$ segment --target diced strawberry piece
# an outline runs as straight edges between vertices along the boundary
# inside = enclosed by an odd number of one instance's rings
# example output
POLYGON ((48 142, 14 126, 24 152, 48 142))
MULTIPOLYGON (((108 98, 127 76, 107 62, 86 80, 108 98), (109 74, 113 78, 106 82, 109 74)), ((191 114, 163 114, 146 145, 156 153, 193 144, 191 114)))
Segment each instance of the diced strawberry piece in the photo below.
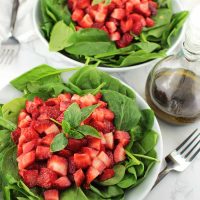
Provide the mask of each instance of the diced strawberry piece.
POLYGON ((68 0, 67 3, 70 10, 74 10, 77 6, 77 0, 68 0))
POLYGON ((38 133, 42 133, 46 131, 45 130, 49 128, 53 123, 48 120, 36 120, 38 121, 34 121, 33 126, 33 127, 38 133))
POLYGON ((66 149, 64 149, 60 151, 59 150, 58 155, 63 157, 68 158, 72 155, 72 152, 66 149))
POLYGON ((68 170, 69 174, 74 174, 76 170, 76 167, 74 162, 74 158, 72 155, 70 158, 69 156, 68 163, 68 170))
POLYGON ((64 119, 64 113, 60 113, 62 114, 56 119, 59 123, 63 123, 62 122, 64 119))
POLYGON ((72 16, 72 20, 74 21, 78 21, 77 22, 81 20, 82 19, 84 15, 84 11, 82 9, 76 8, 73 12, 71 18, 72 16))
POLYGON ((115 3, 117 7, 121 8, 123 5, 123 4, 122 0, 113 0, 111 1, 115 3))
POLYGON ((108 6, 103 3, 99 3, 98 5, 97 3, 97 8, 98 12, 103 13, 105 13, 107 16, 108 10, 108 6))
POLYGON ((129 2, 131 2, 133 6, 134 6, 140 3, 140 0, 129 0, 129 2))
POLYGON ((82 19, 82 20, 78 22, 80 26, 84 28, 88 28, 92 27, 93 23, 93 21, 89 14, 86 14, 82 19))
POLYGON ((75 153, 74 156, 74 162, 76 166, 77 169, 81 168, 84 169, 91 165, 91 159, 89 155, 87 154, 83 154, 75 153))
MULTIPOLYGON (((61 113, 59 103, 56 105, 52 106, 42 106, 39 108, 40 114, 46 117, 48 117, 47 119, 51 118, 55 119, 58 118, 61 113)), ((49 105, 51 101, 51 104, 56 104, 55 102, 56 100, 52 100, 50 101, 49 99, 49 105)), ((59 99, 56 98, 57 100, 59 102, 59 99)), ((41 121, 41 117, 39 117, 40 119, 41 121)))
POLYGON ((37 184, 37 180, 39 173, 38 175, 38 170, 24 170, 23 173, 23 177, 22 175, 24 183, 30 188, 35 187, 37 184))
POLYGON ((59 100, 60 98, 60 101, 65 101, 70 102, 72 97, 70 93, 63 93, 65 94, 60 94, 58 97, 59 100))
POLYGON ((111 2, 108 6, 108 13, 112 13, 112 11, 116 8, 116 4, 115 3, 111 1, 111 2))
POLYGON ((114 118, 114 114, 111 110, 107 109, 104 109, 104 118, 107 120, 112 121, 114 118))
POLYGON ((135 5, 134 7, 134 11, 137 13, 141 14, 147 17, 151 15, 151 13, 149 9, 149 5, 148 2, 143 2, 145 3, 140 3, 135 5))
POLYGON ((115 131, 114 136, 115 139, 119 141, 119 144, 120 142, 123 146, 127 146, 125 145, 129 144, 130 140, 130 136, 128 132, 122 131, 115 131))
POLYGON ((114 140, 113 133, 112 132, 104 134, 104 137, 106 141, 106 146, 105 144, 106 148, 107 148, 112 150, 114 147, 114 140))
POLYGON ((104 120, 104 109, 100 108, 96 108, 93 112, 91 116, 95 121, 99 121, 103 122, 104 120))
POLYGON ((125 16, 125 10, 121 8, 115 8, 112 13, 111 16, 113 18, 120 20, 124 18, 125 16))
POLYGON ((149 27, 153 27, 155 24, 154 20, 148 17, 146 19, 146 26, 149 27))
POLYGON ((100 29, 106 32, 108 35, 109 33, 109 32, 107 28, 105 27, 107 26, 104 26, 100 29))
POLYGON ((113 167, 115 163, 114 162, 114 157, 112 151, 106 151, 106 153, 110 159, 111 161, 111 166, 109 167, 113 167))
POLYGON ((119 24, 119 20, 116 19, 111 17, 109 20, 110 22, 114 22, 117 27, 119 24))
POLYGON ((116 42, 118 47, 121 48, 128 46, 132 41, 133 40, 133 36, 128 33, 125 33, 120 40, 116 42))
POLYGON ((60 111, 62 111, 62 112, 66 110, 71 104, 70 102, 65 101, 61 101, 60 104, 60 111))
POLYGON ((42 138, 41 143, 41 144, 45 145, 50 146, 53 140, 56 135, 57 134, 52 133, 50 134, 49 134, 42 138))
POLYGON ((47 165, 46 161, 36 161, 26 169, 31 170, 40 170, 42 168, 46 168, 47 166, 47 165))
POLYGON ((135 23, 134 22, 132 30, 135 35, 140 35, 143 29, 143 27, 142 23, 139 21, 135 23))
POLYGON ((36 159, 39 160, 44 160, 50 158, 51 154, 50 149, 50 147, 41 146, 37 146, 36 151, 36 159))
POLYGON ((114 151, 114 159, 115 163, 117 163, 125 160, 126 158, 125 151, 122 144, 120 142, 116 147, 114 151))
POLYGON ((111 178, 115 175, 115 173, 113 169, 105 169, 101 175, 99 177, 99 181, 104 181, 111 178))
POLYGON ((85 178, 85 177, 84 173, 82 169, 80 169, 76 171, 73 175, 75 183, 77 187, 80 187, 83 182, 85 178))
POLYGON ((157 10, 158 6, 157 2, 151 1, 149 1, 148 4, 149 4, 149 8, 151 12, 151 15, 155 16, 156 14, 157 16, 157 10))
POLYGON ((23 111, 22 109, 18 116, 18 122, 24 119, 28 114, 24 108, 23 111))
POLYGON ((59 194, 58 190, 53 189, 51 190, 46 190, 44 193, 44 200, 59 200, 59 194))
POLYGON ((73 102, 77 102, 75 103, 80 104, 80 98, 82 97, 78 96, 80 95, 74 94, 71 99, 72 101, 73 102))
POLYGON ((90 106, 97 103, 97 101, 94 95, 90 94, 89 94, 82 96, 80 99, 81 107, 85 107, 90 106))
POLYGON ((101 144, 104 145, 106 144, 106 141, 103 133, 101 132, 98 133, 101 135, 101 144))
POLYGON ((107 154, 105 152, 101 151, 97 157, 98 158, 107 166, 105 167, 110 167, 111 163, 111 161, 107 154))
POLYGON ((77 7, 81 9, 84 9, 88 7, 89 6, 90 6, 91 1, 89 0, 77 0, 77 7))
POLYGON ((59 128, 54 124, 52 124, 48 127, 50 128, 48 128, 44 131, 47 135, 50 134, 56 134, 60 133, 60 132, 59 128))
MULTIPOLYGON (((18 127, 22 128, 26 128, 26 127, 30 126, 32 120, 30 116, 28 115, 26 115, 25 118, 19 121, 18 122, 18 127)), ((21 117, 20 116, 20 118, 21 118, 21 117)))
POLYGON ((86 183, 89 187, 90 184, 100 173, 98 170, 91 166, 92 167, 89 167, 86 173, 86 183))
POLYGON ((26 101, 26 111, 31 114, 35 111, 37 110, 37 106, 34 102, 30 101, 26 101))
POLYGON ((35 156, 36 158, 35 153, 35 151, 32 151, 25 154, 21 154, 17 159, 18 163, 18 166, 19 170, 27 168, 29 166, 35 162, 35 156))
POLYGON ((104 23, 100 22, 96 22, 92 25, 92 29, 93 28, 101 29, 104 25, 104 23))
POLYGON ((12 139, 15 144, 18 144, 21 133, 21 132, 20 128, 18 128, 11 133, 11 137, 12 139))
POLYGON ((42 99, 36 96, 35 98, 34 96, 34 100, 33 100, 37 107, 42 105, 44 103, 42 99))
POLYGON ((57 189, 62 190, 67 188, 71 186, 71 183, 67 176, 65 176, 58 178, 54 183, 54 185, 57 189))
POLYGON ((45 103, 46 106, 48 106, 52 107, 58 105, 59 105, 60 101, 60 99, 56 98, 49 98, 45 103))
POLYGON ((100 139, 93 137, 88 137, 88 147, 93 148, 99 151, 101 148, 101 139, 100 139))
MULTIPOLYGON (((102 108, 106 108, 107 107, 107 103, 103 101, 98 101, 98 105, 99 104, 101 105, 98 107, 102 108)), ((116 38, 117 40, 117 37, 116 38)))
POLYGON ((68 149, 73 152, 76 152, 80 150, 83 145, 82 142, 82 140, 70 138, 68 140, 67 150, 68 149))
POLYGON ((102 132, 106 133, 111 132, 112 132, 116 129, 115 128, 112 122, 107 120, 104 120, 104 128, 102 132))
POLYGON ((68 163, 66 159, 62 157, 55 155, 53 155, 49 160, 47 164, 47 167, 57 173, 62 176, 66 176, 67 174, 68 163))
POLYGON ((37 144, 37 140, 32 140, 32 141, 25 143, 22 145, 23 153, 25 154, 31 151, 35 148, 37 144))
POLYGON ((106 22, 106 27, 107 27, 109 32, 112 33, 114 33, 117 29, 117 27, 115 23, 111 21, 107 21, 109 22, 106 22))
POLYGON ((95 96, 95 97, 97 101, 101 99, 102 97, 102 95, 99 91, 95 96))
POLYGON ((39 137, 39 136, 37 132, 31 127, 27 127, 29 128, 21 128, 21 135, 19 139, 19 143, 22 144, 26 142, 33 141, 31 140, 38 139, 39 137))
POLYGON ((96 22, 101 23, 105 21, 107 14, 105 13, 100 12, 96 12, 95 17, 94 17, 96 22))
POLYGON ((98 158, 94 158, 92 162, 92 166, 96 169, 101 173, 102 173, 102 172, 106 167, 106 166, 103 161, 98 158))
POLYGON ((82 152, 89 155, 91 159, 95 158, 97 156, 98 152, 97 150, 87 147, 82 147, 81 150, 82 152))
POLYGON ((125 7, 127 16, 129 14, 133 11, 134 5, 133 6, 132 2, 126 2, 126 6, 125 7))
POLYGON ((131 14, 129 17, 133 20, 133 24, 136 23, 140 22, 144 28, 146 26, 146 22, 144 17, 142 15, 135 13, 131 14))
POLYGON ((122 32, 125 33, 131 30, 133 26, 133 20, 130 18, 126 19, 128 20, 121 20, 120 24, 122 32))
POLYGON ((22 146, 18 145, 17 148, 17 157, 19 157, 23 152, 22 146))

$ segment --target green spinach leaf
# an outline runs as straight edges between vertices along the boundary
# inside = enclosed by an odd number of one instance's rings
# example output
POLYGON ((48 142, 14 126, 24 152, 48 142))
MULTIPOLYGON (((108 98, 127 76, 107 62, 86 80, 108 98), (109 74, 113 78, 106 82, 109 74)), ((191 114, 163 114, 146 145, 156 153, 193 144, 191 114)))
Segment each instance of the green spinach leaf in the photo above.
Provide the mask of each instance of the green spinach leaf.
POLYGON ((59 151, 63 149, 67 146, 68 142, 68 139, 67 139, 65 134, 63 133, 59 133, 61 134, 56 135, 51 144, 51 152, 55 152, 59 151))

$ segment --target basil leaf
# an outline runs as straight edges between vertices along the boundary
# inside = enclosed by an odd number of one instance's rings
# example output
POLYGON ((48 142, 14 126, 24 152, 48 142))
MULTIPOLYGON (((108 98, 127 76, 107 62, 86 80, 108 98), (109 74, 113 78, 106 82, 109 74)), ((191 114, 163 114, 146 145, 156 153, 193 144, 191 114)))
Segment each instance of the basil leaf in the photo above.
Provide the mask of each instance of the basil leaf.
POLYGON ((78 131, 85 136, 89 135, 97 138, 101 138, 100 134, 99 133, 96 129, 91 126, 87 125, 83 125, 79 127, 78 126, 77 131, 78 131))
POLYGON ((69 123, 67 121, 63 120, 62 123, 62 128, 65 133, 68 133, 70 131, 71 127, 69 123))
POLYGON ((75 128, 79 126, 81 122, 81 110, 78 104, 76 103, 74 103, 70 105, 64 113, 64 120, 68 122, 72 128, 75 128))
POLYGON ((75 139, 80 139, 84 138, 84 135, 78 131, 76 130, 70 130, 69 133, 70 137, 74 138, 75 139))
POLYGON ((81 110, 81 121, 83 121, 88 118, 97 107, 99 107, 99 104, 95 104, 97 105, 93 105, 91 106, 85 107, 82 109, 81 110))
POLYGON ((65 134, 63 133, 59 133, 61 134, 56 135, 53 140, 50 147, 51 151, 51 152, 55 152, 59 151, 63 149, 67 146, 68 142, 68 139, 67 139, 65 134))

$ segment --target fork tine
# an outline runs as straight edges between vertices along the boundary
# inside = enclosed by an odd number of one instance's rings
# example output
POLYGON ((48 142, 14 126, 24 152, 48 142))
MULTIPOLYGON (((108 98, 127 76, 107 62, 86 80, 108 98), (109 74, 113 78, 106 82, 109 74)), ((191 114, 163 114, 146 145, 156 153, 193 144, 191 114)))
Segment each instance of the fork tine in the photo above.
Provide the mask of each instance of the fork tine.
POLYGON ((192 159, 193 161, 195 157, 199 154, 200 150, 200 147, 189 160, 191 163, 192 159))
POLYGON ((176 151, 180 150, 187 142, 191 137, 192 139, 192 137, 196 132, 198 129, 196 129, 182 142, 176 149, 176 151))
POLYGON ((9 53, 9 54, 5 60, 4 62, 6 65, 11 63, 12 57, 14 53, 14 52, 13 48, 9 53))
POLYGON ((200 142, 199 140, 194 146, 195 147, 191 147, 193 148, 185 155, 185 158, 189 158, 188 157, 198 145, 200 142))
POLYGON ((3 52, 2 58, 0 62, 0 64, 3 64, 4 61, 7 57, 9 53, 9 49, 5 49, 3 52))

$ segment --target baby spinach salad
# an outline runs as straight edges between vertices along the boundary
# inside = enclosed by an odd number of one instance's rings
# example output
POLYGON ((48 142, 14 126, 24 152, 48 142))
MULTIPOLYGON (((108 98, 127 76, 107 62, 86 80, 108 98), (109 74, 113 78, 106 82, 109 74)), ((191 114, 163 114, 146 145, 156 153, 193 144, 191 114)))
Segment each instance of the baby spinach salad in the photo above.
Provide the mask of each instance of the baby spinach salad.
MULTIPOLYGON (((111 33, 116 30, 115 24, 117 19, 119 19, 124 8, 117 8, 115 13, 113 14, 109 23, 102 27, 98 24, 95 23, 91 28, 88 24, 91 20, 87 14, 84 18, 84 22, 79 23, 85 28, 78 27, 77 24, 83 17, 80 10, 74 8, 75 4, 70 0, 39 0, 40 13, 41 17, 41 30, 44 36, 49 43, 49 50, 62 53, 64 55, 74 60, 84 63, 89 59, 91 63, 100 62, 103 67, 117 68, 131 66, 143 63, 154 59, 163 57, 166 55, 166 51, 171 47, 176 40, 188 15, 187 11, 173 13, 172 4, 172 0, 160 0, 148 1, 154 3, 155 7, 150 6, 153 14, 151 19, 147 17, 146 19, 147 23, 143 22, 145 16, 148 16, 148 12, 141 10, 143 5, 135 10, 131 16, 134 15, 136 21, 133 27, 135 30, 129 34, 126 33, 117 46, 114 40, 116 41, 119 33, 111 34, 106 32, 105 26, 111 29, 111 33), (142 15, 142 24, 144 23, 148 25, 142 28, 137 22, 138 13, 142 15), (78 22, 76 23, 72 19, 76 18, 78 22), (74 10, 75 14, 72 14, 71 9, 74 10), (126 47, 127 41, 131 43, 126 47), (114 21, 112 17, 115 17, 114 21)), ((89 2, 94 6, 105 4, 106 7, 114 3, 111 1, 88 1, 83 2, 89 2)), ((118 26, 125 32, 129 24, 127 20, 125 25, 123 19, 118 26)), ((89 9, 80 3, 82 8, 85 8, 84 12, 88 12, 91 16, 89 9)), ((136 1, 145 5, 147 3, 145 2, 136 1)), ((102 18, 102 13, 98 13, 102 18)))
MULTIPOLYGON (((39 187, 34 187, 30 189, 23 181, 18 173, 17 156, 17 147, 11 138, 11 133, 18 126, 19 112, 27 106, 27 100, 32 101, 36 96, 45 101, 50 98, 54 98, 63 93, 76 94, 82 96, 89 94, 95 95, 100 92, 102 95, 102 101, 106 102, 109 108, 114 114, 114 124, 117 130, 126 131, 130 134, 130 141, 125 148, 126 159, 114 165, 114 176, 104 181, 99 181, 99 179, 95 179, 88 188, 82 187, 77 187, 73 184, 60 193, 60 200, 92 200, 96 199, 119 200, 125 199, 125 193, 139 184, 147 177, 149 172, 156 162, 158 162, 155 147, 157 143, 158 135, 152 128, 154 123, 154 113, 149 109, 141 110, 136 103, 136 98, 134 92, 116 79, 104 72, 98 70, 93 66, 87 66, 80 68, 73 68, 60 70, 47 65, 40 65, 11 81, 11 85, 22 92, 22 96, 0 106, 0 182, 3 199, 8 200, 38 200, 43 199, 43 190, 39 187), (61 77, 61 73, 77 70, 69 79, 66 83, 61 77)), ((92 136, 99 138, 99 134, 94 128, 87 126, 79 126, 81 120, 86 118, 99 106, 98 104, 80 109, 74 102, 65 113, 64 119, 61 123, 63 129, 80 139, 89 133, 92 136)), ((53 153, 62 149, 69 144, 64 134, 60 133, 54 139, 51 145, 51 149, 53 153)))

